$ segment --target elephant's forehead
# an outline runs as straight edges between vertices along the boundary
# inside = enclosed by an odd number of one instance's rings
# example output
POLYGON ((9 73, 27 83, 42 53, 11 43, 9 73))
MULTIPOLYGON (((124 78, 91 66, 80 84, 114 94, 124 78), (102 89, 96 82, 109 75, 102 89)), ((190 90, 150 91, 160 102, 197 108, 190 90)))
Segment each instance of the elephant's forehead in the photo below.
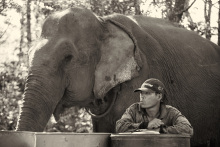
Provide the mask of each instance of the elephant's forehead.
POLYGON ((45 21, 43 25, 42 32, 42 36, 46 37, 44 38, 48 37, 53 36, 58 32, 59 24, 60 19, 64 16, 70 12, 68 10, 64 10, 66 11, 59 12, 49 16, 45 21))
POLYGON ((58 47, 64 42, 68 42, 71 43, 71 40, 69 38, 63 37, 57 37, 55 38, 50 39, 44 38, 40 38, 37 42, 36 40, 35 45, 33 45, 29 51, 29 55, 30 57, 33 53, 34 52, 41 50, 45 51, 47 54, 49 49, 51 52, 54 48, 54 50, 58 47))
POLYGON ((33 52, 40 49, 47 44, 49 40, 44 38, 42 38, 37 41, 35 43, 30 49, 29 52, 29 56, 31 56, 32 52, 33 52))
POLYGON ((49 16, 45 21, 43 25, 42 32, 42 37, 46 38, 55 36, 61 34, 59 33, 63 33, 67 34, 72 32, 79 31, 79 27, 78 29, 79 25, 81 29, 86 28, 87 28, 92 24, 96 25, 97 21, 96 17, 89 11, 84 9, 76 8, 72 8, 59 12, 57 12, 49 16))
POLYGON ((33 57, 35 52, 41 49, 48 43, 48 39, 42 39, 38 40, 36 43, 35 41, 35 45, 33 45, 30 49, 28 54, 29 56, 30 61, 29 59, 29 65, 31 65, 33 57))

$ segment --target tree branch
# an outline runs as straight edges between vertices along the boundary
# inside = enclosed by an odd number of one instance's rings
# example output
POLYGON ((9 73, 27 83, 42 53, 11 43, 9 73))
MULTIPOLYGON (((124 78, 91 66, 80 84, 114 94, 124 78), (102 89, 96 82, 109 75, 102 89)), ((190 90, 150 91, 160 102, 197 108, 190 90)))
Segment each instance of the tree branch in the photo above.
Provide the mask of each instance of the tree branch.
POLYGON ((10 22, 4 32, 0 35, 0 37, 1 39, 6 32, 9 27, 10 24, 10 22))
POLYGON ((192 5, 196 2, 196 0, 194 0, 191 4, 191 5, 190 5, 180 13, 178 14, 182 14, 184 12, 188 11, 190 7, 191 9, 192 5))

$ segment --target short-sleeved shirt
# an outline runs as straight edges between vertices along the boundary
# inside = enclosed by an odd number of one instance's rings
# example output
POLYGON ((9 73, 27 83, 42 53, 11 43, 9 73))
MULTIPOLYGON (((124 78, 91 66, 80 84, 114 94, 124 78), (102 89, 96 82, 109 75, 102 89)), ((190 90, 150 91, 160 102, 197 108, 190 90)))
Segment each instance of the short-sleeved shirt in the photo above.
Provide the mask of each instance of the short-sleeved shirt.
MULTIPOLYGON (((193 129, 191 125, 184 115, 182 115, 180 111, 173 107, 169 105, 164 105, 166 104, 161 103, 160 108, 160 114, 157 118, 162 120, 162 121, 166 127, 164 129, 167 131, 164 131, 170 134, 187 134, 191 136, 193 135, 193 129)), ((140 103, 135 103, 130 106, 130 107, 126 109, 126 111, 122 116, 116 123, 116 131, 117 133, 122 132, 127 132, 132 131, 139 128, 139 126, 142 122, 146 122, 149 123, 149 121, 147 117, 147 114, 144 108, 141 108, 140 103)))

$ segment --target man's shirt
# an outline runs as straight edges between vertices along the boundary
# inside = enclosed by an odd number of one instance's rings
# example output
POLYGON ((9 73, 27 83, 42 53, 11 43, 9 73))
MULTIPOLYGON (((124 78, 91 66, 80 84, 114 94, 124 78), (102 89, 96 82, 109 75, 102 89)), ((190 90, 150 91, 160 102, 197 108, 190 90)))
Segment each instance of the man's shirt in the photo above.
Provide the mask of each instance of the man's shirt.
MULTIPOLYGON (((173 134, 187 134, 192 136, 193 134, 193 129, 191 125, 184 115, 182 115, 180 111, 173 107, 168 105, 163 105, 165 104, 161 103, 160 110, 160 114, 158 117, 159 120, 160 118, 166 127, 164 128, 166 133, 173 134)), ((139 125, 143 122, 149 122, 145 109, 141 108, 139 103, 135 103, 130 106, 130 107, 126 109, 126 111, 121 118, 121 119, 116 122, 116 131, 117 133, 122 132, 127 132, 132 131, 139 128, 139 125)))

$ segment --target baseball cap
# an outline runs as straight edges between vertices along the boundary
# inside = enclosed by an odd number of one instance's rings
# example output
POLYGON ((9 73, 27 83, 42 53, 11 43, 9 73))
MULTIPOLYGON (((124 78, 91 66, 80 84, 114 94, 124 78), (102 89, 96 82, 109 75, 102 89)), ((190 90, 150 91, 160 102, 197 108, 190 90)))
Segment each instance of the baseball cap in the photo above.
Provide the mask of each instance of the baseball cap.
POLYGON ((150 89, 154 91, 159 93, 163 93, 164 95, 165 91, 165 87, 163 83, 159 80, 154 78, 151 78, 147 80, 141 85, 141 87, 135 90, 134 91, 134 92, 145 91, 147 92, 150 89))

